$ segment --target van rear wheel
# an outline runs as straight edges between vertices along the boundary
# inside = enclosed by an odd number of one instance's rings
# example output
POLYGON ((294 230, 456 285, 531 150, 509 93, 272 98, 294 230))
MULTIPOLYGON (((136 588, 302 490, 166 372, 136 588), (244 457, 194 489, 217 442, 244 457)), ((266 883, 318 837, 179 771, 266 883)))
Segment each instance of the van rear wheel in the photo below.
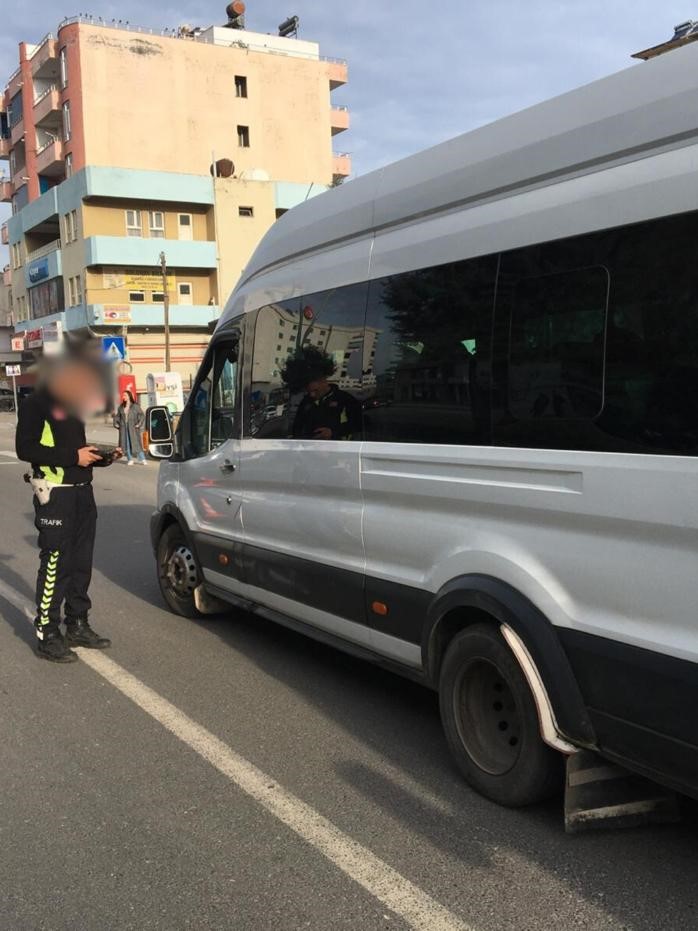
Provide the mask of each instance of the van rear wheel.
POLYGON ((439 689, 441 717, 449 746, 466 781, 481 794, 503 805, 517 807, 538 802, 556 793, 561 785, 561 757, 541 740, 536 707, 527 682, 516 660, 496 627, 483 624, 467 628, 458 634, 449 645, 442 666, 439 689))
POLYGON ((163 598, 172 612, 186 618, 195 619, 202 617, 195 604, 194 591, 200 582, 198 567, 194 556, 179 525, 171 524, 164 531, 160 538, 157 551, 158 579, 163 598))

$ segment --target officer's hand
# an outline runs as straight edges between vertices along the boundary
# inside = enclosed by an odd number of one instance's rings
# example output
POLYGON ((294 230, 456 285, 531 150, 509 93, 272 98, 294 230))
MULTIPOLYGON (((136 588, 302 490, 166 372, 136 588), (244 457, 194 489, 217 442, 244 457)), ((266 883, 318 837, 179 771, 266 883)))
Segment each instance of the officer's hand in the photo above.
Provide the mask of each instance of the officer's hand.
POLYGON ((332 440, 332 429, 325 427, 321 427, 314 430, 314 439, 325 440, 332 440))
POLYGON ((81 467, 88 467, 96 462, 100 461, 101 457, 96 452, 97 448, 93 446, 86 446, 78 450, 78 465, 81 467))
POLYGON ((115 461, 119 459, 123 458, 124 454, 121 447, 116 447, 112 455, 112 461, 115 461))

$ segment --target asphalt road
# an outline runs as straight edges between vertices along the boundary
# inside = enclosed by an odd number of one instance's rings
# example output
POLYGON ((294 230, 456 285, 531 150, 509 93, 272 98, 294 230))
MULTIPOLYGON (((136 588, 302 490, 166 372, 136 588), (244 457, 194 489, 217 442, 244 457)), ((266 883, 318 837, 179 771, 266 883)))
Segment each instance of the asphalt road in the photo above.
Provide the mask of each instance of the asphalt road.
MULTIPOLYGON (((19 479, 24 468, 12 458, 12 418, 0 414, 0 930, 5 931, 96 929, 231 929, 249 931, 420 929, 427 931, 556 931, 579 928, 645 931, 698 928, 697 819, 692 805, 679 825, 569 837, 563 833, 560 801, 525 811, 503 810, 474 794, 459 780, 442 738, 435 696, 419 687, 243 613, 199 623, 174 617, 161 604, 147 535, 158 467, 116 466, 95 476, 100 515, 93 587, 93 625, 114 639, 107 658, 93 654, 66 668, 42 662, 33 655, 33 632, 23 609, 32 596, 35 556, 29 493, 19 479)), ((99 427, 92 438, 109 441, 113 431, 99 427)))

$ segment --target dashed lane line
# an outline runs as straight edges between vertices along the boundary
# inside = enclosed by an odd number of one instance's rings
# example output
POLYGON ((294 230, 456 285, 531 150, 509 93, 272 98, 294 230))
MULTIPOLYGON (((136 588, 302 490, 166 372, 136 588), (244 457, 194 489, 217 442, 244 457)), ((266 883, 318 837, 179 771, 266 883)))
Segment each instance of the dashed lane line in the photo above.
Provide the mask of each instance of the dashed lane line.
MULTIPOLYGON (((81 660, 121 693, 217 770, 304 841, 326 857, 330 862, 416 931, 475 931, 471 927, 365 847, 351 838, 324 817, 175 706, 104 654, 80 649, 81 660)), ((33 606, 18 592, 0 580, 0 594, 30 620, 33 616, 33 606)))

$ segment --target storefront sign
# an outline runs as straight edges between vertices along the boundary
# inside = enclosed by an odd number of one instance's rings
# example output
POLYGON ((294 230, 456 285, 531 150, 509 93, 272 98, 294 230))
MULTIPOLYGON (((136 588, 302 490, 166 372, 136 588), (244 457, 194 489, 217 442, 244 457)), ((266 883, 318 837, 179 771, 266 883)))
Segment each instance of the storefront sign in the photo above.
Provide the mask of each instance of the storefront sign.
MULTIPOLYGON (((119 269, 103 274, 103 289, 108 290, 151 291, 161 292, 163 288, 162 275, 156 271, 133 272, 119 269)), ((176 280, 174 276, 167 276, 167 288, 169 292, 174 293, 176 286, 176 280)))
POLYGON ((48 258, 41 258, 30 264, 27 271, 29 283, 33 285, 46 279, 49 277, 49 265, 48 258))
POLYGON ((108 305, 104 307, 103 316, 104 323, 130 323, 132 318, 130 305, 108 305))
POLYGON ((33 349, 40 348, 43 344, 43 333, 42 329, 32 330, 26 331, 26 347, 29 349, 33 349))
POLYGON ((25 347, 25 338, 24 334, 20 335, 11 337, 11 352, 22 352, 25 347))

